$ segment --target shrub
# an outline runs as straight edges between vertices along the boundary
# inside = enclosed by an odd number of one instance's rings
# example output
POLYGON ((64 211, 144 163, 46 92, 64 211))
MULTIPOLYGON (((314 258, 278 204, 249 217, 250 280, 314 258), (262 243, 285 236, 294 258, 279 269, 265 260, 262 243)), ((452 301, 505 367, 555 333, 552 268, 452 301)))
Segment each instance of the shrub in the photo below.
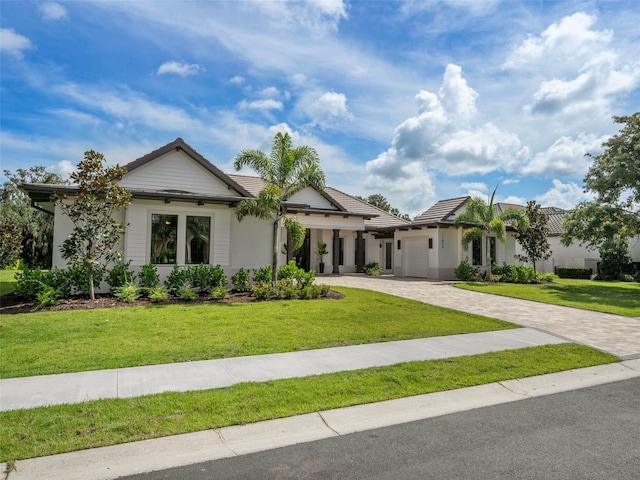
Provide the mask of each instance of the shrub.
POLYGON ((198 293, 203 293, 208 292, 213 288, 226 285, 228 278, 220 265, 213 266, 200 264, 202 265, 193 265, 184 269, 184 277, 198 293))
POLYGON ((37 293, 36 298, 37 302, 34 310, 40 310, 47 307, 52 306, 57 304, 60 297, 59 292, 54 288, 50 286, 46 285, 43 290, 37 293))
POLYGON ((170 295, 176 295, 178 292, 184 285, 186 281, 186 276, 185 271, 180 269, 175 263, 170 273, 167 277, 164 283, 169 294, 170 295))
POLYGON ((115 263, 113 267, 106 276, 106 281, 109 285, 112 292, 116 289, 122 287, 127 284, 133 282, 135 276, 134 272, 129 269, 131 263, 130 259, 127 263, 119 262, 115 263))
POLYGON ((118 300, 126 303, 130 303, 138 299, 141 295, 140 288, 132 282, 129 282, 124 285, 117 287, 113 290, 114 295, 118 300))
POLYGON ((67 270, 55 268, 50 272, 50 279, 49 284, 52 288, 56 290, 60 298, 66 298, 70 296, 72 291, 73 284, 71 276, 67 270))
POLYGON ((228 294, 228 292, 226 288, 221 286, 217 286, 217 287, 212 288, 210 295, 211 298, 216 300, 220 300, 225 298, 228 294))
POLYGON ((590 279, 593 272, 591 268, 570 268, 556 267, 556 274, 559 278, 576 279, 590 279))
POLYGON ((246 292, 250 291, 249 270, 241 268, 238 272, 231 277, 232 290, 235 292, 246 292))
POLYGON ((198 296, 196 287, 192 287, 190 283, 186 282, 179 288, 177 292, 177 296, 182 300, 190 301, 194 299, 198 296))
POLYGON ((261 283, 253 286, 251 290, 251 295, 258 300, 266 300, 270 298, 271 292, 271 288, 270 284, 266 283, 261 283))
POLYGON ((538 273, 536 276, 536 282, 545 282, 549 283, 554 281, 556 277, 553 273, 538 273))
MULTIPOLYGON (((68 267, 67 272, 71 281, 72 293, 86 295, 87 297, 90 293, 89 282, 87 271, 80 265, 75 264, 68 267)), ((100 265, 95 265, 93 269, 93 282, 94 288, 99 288, 100 284, 104 277, 105 273, 105 268, 100 265)))
POLYGON ((372 262, 365 264, 363 267, 365 274, 372 276, 376 276, 380 275, 381 271, 381 269, 380 265, 376 262, 372 262))
POLYGON ((147 289, 154 289, 160 285, 159 276, 156 264, 150 262, 150 263, 143 265, 138 275, 139 283, 139 287, 147 289))
POLYGON ((254 284, 267 284, 271 282, 272 278, 272 268, 271 264, 266 266, 259 269, 254 269, 253 280, 254 284))
POLYGON ((38 294, 44 290, 48 283, 45 272, 37 268, 31 269, 27 268, 21 271, 17 271, 15 275, 16 289, 16 293, 21 297, 27 300, 35 300, 38 294))
POLYGON ((458 266, 454 271, 455 278, 462 281, 477 281, 481 278, 480 276, 479 269, 470 265, 467 259, 463 259, 458 266))
POLYGON ((315 280, 315 272, 312 270, 308 272, 296 265, 295 261, 292 260, 278 269, 277 277, 279 281, 285 282, 286 286, 293 287, 295 291, 304 288, 305 286, 312 285, 315 280))
POLYGON ((151 302, 157 303, 163 301, 167 299, 169 295, 167 289, 162 286, 158 286, 151 288, 148 292, 148 297, 151 302))

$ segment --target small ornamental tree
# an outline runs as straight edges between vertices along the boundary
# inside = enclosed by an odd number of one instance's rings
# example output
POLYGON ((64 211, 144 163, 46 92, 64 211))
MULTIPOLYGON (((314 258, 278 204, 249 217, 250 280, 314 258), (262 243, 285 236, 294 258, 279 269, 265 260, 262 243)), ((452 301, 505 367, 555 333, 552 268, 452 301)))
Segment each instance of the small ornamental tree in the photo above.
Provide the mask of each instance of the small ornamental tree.
POLYGON ((91 150, 85 153, 84 160, 79 163, 76 171, 71 174, 72 183, 78 185, 78 190, 70 199, 63 192, 55 192, 51 200, 70 218, 75 228, 61 246, 62 256, 75 266, 82 268, 88 275, 90 299, 95 300, 93 274, 107 263, 119 259, 122 253, 115 248, 127 226, 114 220, 113 214, 131 203, 132 194, 117 184, 127 171, 118 165, 106 168, 102 165, 105 160, 102 154, 91 150))
POLYGON ((515 238, 522 247, 526 255, 519 255, 518 258, 523 261, 531 262, 533 266, 534 272, 536 272, 536 261, 548 259, 552 254, 548 240, 549 231, 548 222, 548 216, 544 213, 540 211, 540 205, 533 201, 528 201, 526 209, 526 214, 529 222, 528 227, 524 230, 516 229, 515 238))

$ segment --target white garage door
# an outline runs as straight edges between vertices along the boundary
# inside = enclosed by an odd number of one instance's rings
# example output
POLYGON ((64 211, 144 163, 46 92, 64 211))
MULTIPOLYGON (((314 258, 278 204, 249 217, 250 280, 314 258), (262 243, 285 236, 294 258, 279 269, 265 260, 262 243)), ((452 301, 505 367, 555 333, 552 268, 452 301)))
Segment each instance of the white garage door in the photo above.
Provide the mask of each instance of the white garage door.
POLYGON ((414 277, 421 277, 426 278, 428 270, 428 237, 423 237, 409 238, 404 240, 405 246, 403 254, 403 258, 405 263, 405 276, 414 277))

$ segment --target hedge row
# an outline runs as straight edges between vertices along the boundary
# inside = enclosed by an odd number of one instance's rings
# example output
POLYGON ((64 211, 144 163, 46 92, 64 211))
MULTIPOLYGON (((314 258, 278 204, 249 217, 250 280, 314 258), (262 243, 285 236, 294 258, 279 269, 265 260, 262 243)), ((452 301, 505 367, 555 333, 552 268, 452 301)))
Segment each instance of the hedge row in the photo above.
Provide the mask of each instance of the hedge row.
POLYGON ((574 279, 590 279, 593 273, 592 268, 574 268, 556 267, 556 275, 561 278, 574 279))

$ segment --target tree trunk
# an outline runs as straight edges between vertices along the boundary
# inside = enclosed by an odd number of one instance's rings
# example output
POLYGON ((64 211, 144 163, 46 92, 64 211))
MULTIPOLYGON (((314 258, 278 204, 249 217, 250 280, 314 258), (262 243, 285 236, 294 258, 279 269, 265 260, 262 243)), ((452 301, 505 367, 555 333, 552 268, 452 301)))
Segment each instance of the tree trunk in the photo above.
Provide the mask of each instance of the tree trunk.
POLYGON ((89 269, 88 272, 89 289, 90 297, 91 300, 95 300, 95 292, 93 278, 93 273, 92 269, 89 269))
POLYGON ((277 278, 277 268, 278 258, 277 260, 278 252, 278 232, 280 217, 279 217, 274 221, 273 232, 273 241, 272 264, 272 284, 275 285, 277 278))
POLYGON ((487 257, 486 261, 487 265, 487 271, 486 280, 489 282, 493 281, 492 280, 492 263, 490 249, 490 237, 486 236, 486 246, 487 252, 486 250, 487 257))

